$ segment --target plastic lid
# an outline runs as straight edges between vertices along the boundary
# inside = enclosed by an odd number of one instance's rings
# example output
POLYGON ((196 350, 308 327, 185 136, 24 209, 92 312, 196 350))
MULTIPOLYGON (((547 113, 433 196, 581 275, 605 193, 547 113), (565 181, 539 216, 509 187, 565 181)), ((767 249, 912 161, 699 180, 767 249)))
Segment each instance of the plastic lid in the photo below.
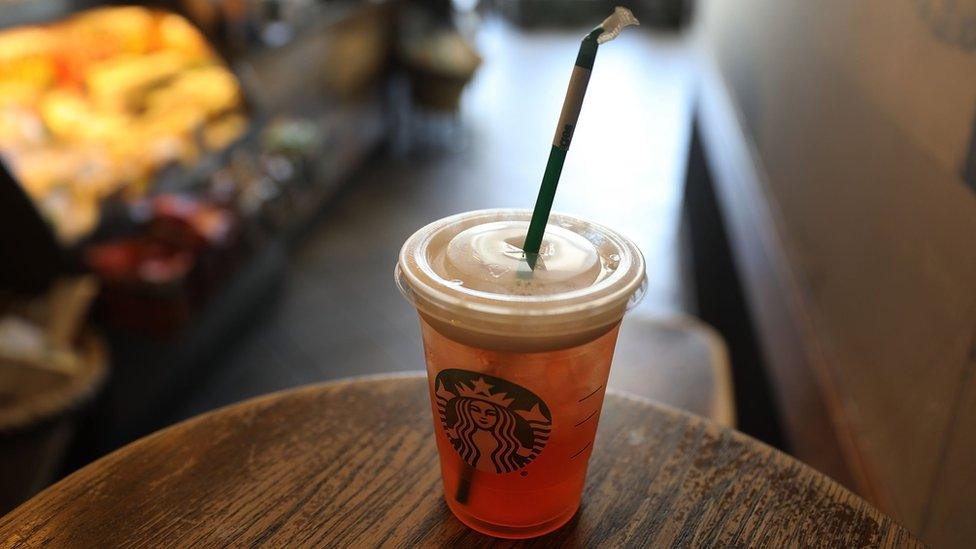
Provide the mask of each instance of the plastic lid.
POLYGON ((602 334, 618 322, 626 310, 642 299, 646 285, 644 260, 639 250, 630 240, 605 227, 563 214, 551 214, 535 269, 530 269, 519 248, 532 213, 528 210, 480 210, 441 219, 419 230, 406 241, 400 253, 396 277, 401 291, 418 309, 422 316, 448 337, 484 347, 519 350, 542 350, 575 345, 602 334))

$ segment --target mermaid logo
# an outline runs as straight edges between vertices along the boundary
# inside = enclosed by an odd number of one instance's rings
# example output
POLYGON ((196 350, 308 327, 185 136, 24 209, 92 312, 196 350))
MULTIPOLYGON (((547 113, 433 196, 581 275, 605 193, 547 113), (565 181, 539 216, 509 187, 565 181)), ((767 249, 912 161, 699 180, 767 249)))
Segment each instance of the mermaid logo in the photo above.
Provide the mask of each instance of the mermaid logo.
POLYGON ((451 444, 465 462, 479 470, 497 473, 508 473, 521 469, 538 456, 548 442, 551 426, 551 414, 546 404, 536 395, 524 388, 502 379, 480 373, 457 369, 449 369, 438 373, 435 382, 435 398, 441 422, 451 444))

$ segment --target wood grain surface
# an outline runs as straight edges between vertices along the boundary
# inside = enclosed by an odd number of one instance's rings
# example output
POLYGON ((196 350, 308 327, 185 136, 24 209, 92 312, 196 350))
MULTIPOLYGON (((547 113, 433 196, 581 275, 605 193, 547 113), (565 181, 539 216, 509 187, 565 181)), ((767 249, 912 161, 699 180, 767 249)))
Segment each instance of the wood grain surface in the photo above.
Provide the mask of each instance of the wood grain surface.
POLYGON ((487 546, 493 544, 579 546, 749 546, 894 547, 919 545, 912 535, 853 494, 812 469, 744 435, 686 414, 618 394, 607 395, 581 509, 567 526, 541 539, 507 543, 472 532, 454 518, 443 502, 425 378, 417 375, 344 381, 270 395, 206 414, 142 439, 73 474, 0 519, 0 546, 13 548, 46 545, 54 547, 327 546, 487 546))

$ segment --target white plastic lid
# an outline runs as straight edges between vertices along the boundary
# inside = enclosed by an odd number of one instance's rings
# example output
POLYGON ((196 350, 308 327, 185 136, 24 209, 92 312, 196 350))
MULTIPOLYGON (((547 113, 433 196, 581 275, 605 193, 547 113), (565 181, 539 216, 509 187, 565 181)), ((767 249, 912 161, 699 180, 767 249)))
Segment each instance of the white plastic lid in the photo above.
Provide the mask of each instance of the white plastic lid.
POLYGON ((464 343, 487 348, 529 352, 562 348, 585 343, 612 328, 628 309, 643 297, 646 286, 644 259, 632 241, 605 227, 563 214, 551 214, 535 270, 529 268, 520 249, 531 214, 530 210, 481 210, 448 217, 430 224, 414 233, 401 248, 396 275, 397 283, 405 297, 415 305, 425 320, 446 336, 464 343))

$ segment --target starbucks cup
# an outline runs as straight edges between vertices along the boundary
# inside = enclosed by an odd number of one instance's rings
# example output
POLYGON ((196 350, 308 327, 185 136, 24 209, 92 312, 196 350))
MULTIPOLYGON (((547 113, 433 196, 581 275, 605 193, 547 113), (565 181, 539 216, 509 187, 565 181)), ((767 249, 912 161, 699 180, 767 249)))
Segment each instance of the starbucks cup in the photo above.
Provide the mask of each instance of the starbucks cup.
POLYGON ((545 534, 565 524, 578 509, 602 404, 619 324, 625 312, 642 298, 646 287, 644 259, 632 241, 605 227, 567 215, 551 214, 534 269, 530 269, 520 248, 531 218, 530 210, 481 210, 444 218, 420 229, 406 241, 399 256, 395 277, 402 294, 419 310, 435 430, 447 505, 462 522, 481 533, 506 538, 528 538, 545 534))

